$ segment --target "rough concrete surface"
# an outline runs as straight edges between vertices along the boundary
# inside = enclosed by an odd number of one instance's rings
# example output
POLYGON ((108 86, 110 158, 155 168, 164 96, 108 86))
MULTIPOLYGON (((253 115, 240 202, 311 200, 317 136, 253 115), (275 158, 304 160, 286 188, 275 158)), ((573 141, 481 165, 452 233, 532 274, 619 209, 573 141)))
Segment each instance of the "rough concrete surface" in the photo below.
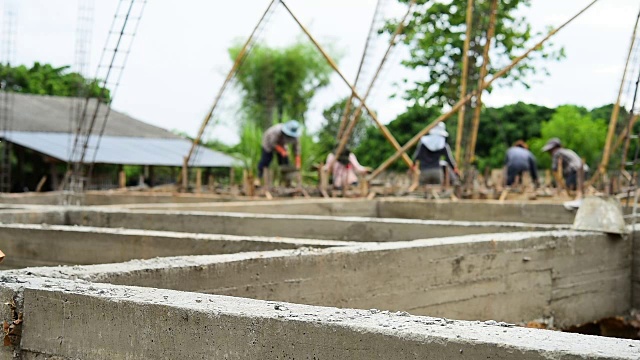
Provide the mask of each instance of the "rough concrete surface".
POLYGON ((377 244, 363 244, 358 246, 326 249, 261 252, 213 256, 176 257, 90 266, 25 269, 14 273, 140 286, 172 289, 328 306, 400 310, 421 315, 441 316, 458 319, 524 322, 545 316, 554 316, 559 327, 583 323, 621 314, 630 309, 631 255, 631 242, 603 234, 568 231, 554 232, 494 234, 377 244))
POLYGON ((66 359, 193 359, 214 358, 237 359, 280 359, 284 358, 329 359, 577 359, 638 359, 640 355, 640 342, 514 327, 510 324, 495 322, 467 322, 374 310, 354 310, 264 301, 154 289, 33 278, 22 284, 25 319, 21 344, 26 359, 57 356, 66 359))
POLYGON ((0 268, 20 268, 36 266, 78 265, 108 263, 165 256, 223 254, 281 249, 291 249, 303 247, 315 247, 319 248, 348 245, 353 243, 327 240, 297 239, 274 237, 259 237, 169 232, 129 229, 119 229, 73 226, 16 224, 5 225, 0 223, 0 235, 2 250, 11 255, 1 264, 0 268))

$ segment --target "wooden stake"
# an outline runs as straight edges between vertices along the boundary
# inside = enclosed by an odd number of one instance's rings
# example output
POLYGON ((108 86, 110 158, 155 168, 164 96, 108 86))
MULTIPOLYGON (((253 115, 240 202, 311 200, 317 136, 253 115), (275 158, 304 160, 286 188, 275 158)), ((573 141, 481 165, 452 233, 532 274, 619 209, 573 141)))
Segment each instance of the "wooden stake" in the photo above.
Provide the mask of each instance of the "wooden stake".
POLYGON ((199 167, 196 171, 196 184, 195 193, 199 193, 198 194, 202 192, 202 172, 200 168, 199 167))
MULTIPOLYGON (((439 123, 445 121, 453 114, 459 111, 460 107, 467 103, 476 92, 472 92, 456 103, 449 112, 443 114, 417 134, 399 150, 376 169, 367 179, 371 180, 378 176, 394 162, 405 152, 419 142, 420 138, 426 134, 439 123)), ((490 86, 495 81, 503 76, 515 67, 519 63, 526 58, 533 52, 541 48, 542 45, 561 30, 600 0, 594 0, 571 18, 557 28, 549 32, 545 38, 544 38, 520 56, 514 59, 511 64, 497 72, 489 81, 485 82, 482 88, 477 90, 481 91, 490 86)))
POLYGON ((480 71, 480 76, 478 82, 478 89, 480 89, 477 94, 473 120, 471 138, 466 160, 466 165, 469 165, 473 163, 475 159, 475 151, 480 122, 480 118, 482 107, 482 98, 484 82, 487 75, 488 68, 489 62, 490 64, 489 52, 495 31, 495 26, 498 9, 498 0, 492 0, 490 18, 486 41, 483 51, 483 62, 480 71))
POLYGON ((209 174, 208 179, 208 188, 209 192, 213 193, 215 190, 215 179, 213 174, 209 174))
MULTIPOLYGON (((464 98, 467 94, 467 87, 469 64, 469 57, 470 43, 473 21, 473 8, 474 0, 468 0, 466 14, 466 35, 463 50, 463 63, 461 83, 461 98, 464 98)), ((455 151, 456 164, 460 164, 462 140, 464 128, 466 106, 463 106, 458 113, 458 122, 455 151)))
POLYGON ((188 191, 188 161, 189 161, 187 157, 186 156, 183 160, 183 166, 181 170, 181 176, 182 180, 181 184, 181 191, 185 192, 188 191))
POLYGON ((229 184, 230 186, 234 186, 235 184, 235 170, 232 166, 229 171, 229 184))
POLYGON ((46 175, 41 178, 36 187, 35 192, 41 192, 42 189, 47 179, 47 177, 46 175))
POLYGON ((124 170, 122 170, 119 172, 118 185, 119 183, 119 188, 121 188, 121 189, 126 187, 126 174, 124 170))

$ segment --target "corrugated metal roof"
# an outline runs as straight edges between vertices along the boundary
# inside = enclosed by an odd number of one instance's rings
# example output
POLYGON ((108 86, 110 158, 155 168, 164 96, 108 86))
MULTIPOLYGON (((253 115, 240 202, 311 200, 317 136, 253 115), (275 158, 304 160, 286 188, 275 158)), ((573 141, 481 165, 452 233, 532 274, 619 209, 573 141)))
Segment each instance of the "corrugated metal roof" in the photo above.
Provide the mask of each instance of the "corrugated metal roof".
MULTIPOLYGON (((181 167, 184 159, 189 150, 192 143, 188 140, 180 138, 175 139, 114 136, 103 136, 96 157, 96 163, 103 164, 170 166, 181 167)), ((69 161, 71 148, 74 135, 67 133, 33 132, 27 131, 13 131, 7 133, 6 138, 13 143, 31 149, 48 156, 67 162, 69 161)), ((198 167, 230 167, 238 163, 237 160, 225 154, 199 146, 196 161, 191 165, 198 167)), ((90 140, 86 158, 89 162, 93 158, 97 137, 93 136, 90 140)))
MULTIPOLYGON (((75 128, 70 130, 71 107, 74 101, 84 102, 86 100, 64 97, 12 93, 13 119, 8 130, 64 133, 74 132, 75 128)), ((128 115, 117 111, 111 110, 105 129, 104 135, 115 136, 155 138, 166 138, 179 139, 179 136, 159 127, 137 120, 128 115)), ((96 122, 95 129, 101 129, 104 115, 107 108, 101 105, 96 122)), ((96 99, 91 99, 87 110, 91 113, 95 109, 96 99)), ((0 95, 0 100, 4 95, 3 91, 0 95)))

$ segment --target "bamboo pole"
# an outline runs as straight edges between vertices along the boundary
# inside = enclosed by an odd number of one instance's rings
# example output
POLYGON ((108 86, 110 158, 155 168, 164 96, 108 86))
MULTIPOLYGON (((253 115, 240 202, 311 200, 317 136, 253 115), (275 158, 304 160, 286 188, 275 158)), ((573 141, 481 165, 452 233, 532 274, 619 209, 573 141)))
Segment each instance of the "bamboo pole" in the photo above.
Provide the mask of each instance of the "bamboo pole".
MULTIPOLYGON (((466 14, 466 35, 463 50, 463 65, 461 83, 461 99, 467 95, 467 87, 469 63, 469 58, 468 54, 470 49, 470 41, 473 23, 473 8, 474 0, 468 0, 466 14)), ((458 119, 456 140, 455 155, 456 163, 460 164, 461 151, 462 145, 462 140, 464 129, 466 106, 463 106, 458 113, 458 119)))
MULTIPOLYGON (((384 125, 378 120, 377 116, 366 104, 363 97, 359 95, 356 89, 349 82, 340 70, 335 62, 331 57, 317 41, 289 8, 284 1, 279 1, 282 4, 302 30, 326 59, 329 64, 341 78, 350 88, 356 99, 360 100, 360 106, 366 110, 380 129, 384 137, 393 145, 396 150, 400 150, 401 148, 398 142, 384 125)), ((413 163, 410 157, 404 152, 400 154, 407 165, 412 166, 413 163)), ((344 144, 341 149, 344 150, 344 144)))
MULTIPOLYGON (((372 37, 377 29, 375 24, 377 16, 381 9, 382 4, 384 0, 378 0, 376 6, 369 30, 365 46, 358 69, 354 83, 354 87, 358 85, 362 70, 370 43, 372 37)), ((353 92, 352 92, 346 102, 341 119, 337 136, 338 139, 340 139, 346 126, 349 112, 351 108, 352 103, 354 96, 353 92)))
MULTIPOLYGON (((447 120, 453 114, 459 110, 461 106, 467 103, 475 93, 474 91, 463 98, 456 103, 449 112, 443 114, 417 134, 399 150, 385 161, 369 176, 369 182, 382 173, 390 165, 400 157, 402 153, 406 151, 417 143, 420 139, 424 135, 439 123, 447 120)), ((590 4, 585 7, 579 12, 557 28, 549 32, 546 37, 524 53, 512 61, 512 63, 496 73, 488 82, 484 83, 483 88, 478 90, 483 90, 488 87, 496 80, 500 78, 510 71, 519 63, 533 52, 537 50, 549 39, 565 27, 600 0, 593 0, 590 4)))
POLYGON ((475 149, 476 147, 479 128, 482 105, 482 97, 485 78, 487 76, 488 66, 490 62, 489 52, 495 31, 495 26, 498 9, 498 0, 492 0, 490 14, 489 27, 487 32, 486 41, 483 51, 483 62, 480 71, 480 77, 478 81, 478 89, 480 89, 477 93, 473 120, 471 137, 466 160, 467 165, 472 164, 475 158, 475 149))
MULTIPOLYGON (((206 128, 211 119, 216 108, 222 97, 225 90, 238 70, 247 53, 248 48, 257 34, 260 26, 264 21, 271 9, 281 1, 279 0, 272 0, 241 49, 235 59, 234 63, 217 94, 211 107, 207 113, 198 131, 197 135, 193 140, 192 145, 187 155, 183 166, 187 167, 196 148, 200 142, 206 128)), ((182 188, 186 189, 186 183, 184 177, 183 180, 182 188)), ((187 170, 183 169, 184 174, 187 170)))
MULTIPOLYGON (((413 8, 416 3, 416 0, 411 0, 407 11, 401 20, 390 40, 389 45, 367 89, 363 100, 362 98, 360 104, 356 109, 350 120, 348 126, 342 135, 335 156, 334 162, 344 150, 349 139, 353 132, 369 96, 381 71, 385 64, 396 42, 398 36, 404 31, 405 23, 409 17, 413 8)), ((385 126, 378 121, 377 116, 367 109, 368 113, 372 116, 380 129, 385 136, 389 140, 396 150, 400 150, 400 145, 385 126)), ((402 155, 405 162, 410 167, 414 164, 408 155, 405 153, 402 155)), ((331 163, 329 168, 331 169, 331 163)))
POLYGON ((639 13, 634 26, 630 45, 623 73, 616 102, 611 115, 603 156, 602 160, 598 168, 596 173, 588 183, 590 185, 597 180, 597 178, 605 173, 610 159, 611 151, 611 146, 615 132, 619 116, 620 104, 624 89, 624 85, 626 80, 626 76, 632 55, 637 33, 639 21, 640 21, 640 13, 639 13))

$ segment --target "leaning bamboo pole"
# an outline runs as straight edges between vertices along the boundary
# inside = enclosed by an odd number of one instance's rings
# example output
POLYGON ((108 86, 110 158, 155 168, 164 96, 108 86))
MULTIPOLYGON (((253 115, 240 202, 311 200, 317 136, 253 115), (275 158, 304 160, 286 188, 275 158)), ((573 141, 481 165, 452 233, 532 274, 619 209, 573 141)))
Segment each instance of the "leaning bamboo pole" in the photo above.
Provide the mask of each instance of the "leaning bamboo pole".
MULTIPOLYGON (((362 71, 372 40, 375 35, 376 30, 376 22, 378 15, 382 10, 382 3, 386 0, 378 0, 376 6, 367 37, 364 50, 361 59, 356 76, 354 83, 354 86, 357 87, 359 82, 362 71)), ((341 138, 347 124, 347 120, 349 119, 349 115, 353 99, 355 94, 351 93, 345 105, 339 126, 337 137, 339 139, 341 138)))
POLYGON ((631 41, 622 77, 616 102, 613 109, 610 120, 605 146, 603 152, 603 156, 596 173, 589 182, 588 185, 590 185, 597 180, 600 176, 605 174, 610 158, 613 139, 617 125, 621 103, 621 99, 624 91, 624 86, 630 62, 635 44, 640 18, 640 12, 639 12, 633 29, 631 41))
MULTIPOLYGON (((363 97, 359 95, 357 91, 352 84, 351 85, 332 58, 317 41, 305 26, 301 22, 297 16, 293 13, 284 1, 280 1, 284 7, 289 13, 305 34, 316 47, 334 70, 351 90, 355 97, 360 103, 360 104, 369 114, 376 123, 382 132, 383 136, 393 145, 396 150, 400 150, 401 147, 397 141, 385 126, 381 123, 379 121, 376 114, 367 105, 363 97)), ((410 157, 403 151, 398 157, 402 156, 407 165, 412 166, 413 163, 410 157)))
POLYGON ((198 131, 197 135, 193 140, 192 144, 188 153, 184 160, 182 172, 183 172, 182 189, 186 189, 188 178, 187 168, 195 150, 200 142, 206 128, 210 121, 217 106, 221 99, 223 94, 240 67, 244 59, 251 44, 259 32, 260 27, 274 7, 281 1, 279 0, 272 0, 256 25, 235 59, 234 63, 217 94, 211 107, 207 113, 198 131))
POLYGON ((498 8, 498 0, 492 0, 490 14, 489 26, 487 31, 486 42, 483 51, 483 62, 480 71, 480 76, 478 82, 478 89, 480 89, 477 93, 473 120, 471 137, 466 159, 466 166, 472 164, 475 158, 475 149, 476 147, 480 121, 480 117, 482 108, 482 100, 483 88, 488 69, 488 66, 490 62, 489 53, 492 41, 495 31, 495 26, 498 8))
MULTIPOLYGON (((454 105, 450 111, 440 116, 434 121, 417 134, 398 151, 379 166, 368 178, 369 181, 380 175, 385 170, 405 152, 419 141, 421 137, 428 133, 434 127, 439 123, 445 121, 467 103, 475 93, 474 91, 463 98, 454 105)), ((512 63, 496 73, 490 80, 483 84, 483 88, 475 90, 481 91, 489 87, 495 81, 503 76, 510 71, 519 63, 526 58, 533 52, 537 50, 547 41, 553 36, 593 6, 598 0, 594 0, 579 12, 557 28, 549 32, 546 37, 541 40, 534 46, 512 61, 512 63)))
MULTIPOLYGON (((344 150, 349 140, 362 113, 364 105, 368 98, 394 46, 398 37, 403 31, 406 23, 417 0, 411 0, 407 11, 399 23, 394 33, 391 38, 386 51, 365 93, 364 98, 351 116, 347 127, 342 135, 342 137, 336 150, 336 159, 344 150)), ((377 120, 377 115, 375 121, 382 133, 389 132, 387 128, 377 120)), ((411 167, 413 163, 406 153, 403 157, 406 163, 411 167)), ((394 138, 392 144, 396 150, 400 149, 400 145, 394 138)))
MULTIPOLYGON (((466 35, 463 48, 463 55, 462 62, 463 60, 460 97, 463 98, 467 95, 467 88, 469 64, 469 58, 468 54, 470 49, 470 40, 472 32, 473 20, 473 8, 474 0, 468 0, 466 14, 466 35)), ((460 164, 462 148, 462 140, 464 129, 466 106, 463 106, 458 113, 458 119, 456 139, 455 154, 456 163, 460 164)))

